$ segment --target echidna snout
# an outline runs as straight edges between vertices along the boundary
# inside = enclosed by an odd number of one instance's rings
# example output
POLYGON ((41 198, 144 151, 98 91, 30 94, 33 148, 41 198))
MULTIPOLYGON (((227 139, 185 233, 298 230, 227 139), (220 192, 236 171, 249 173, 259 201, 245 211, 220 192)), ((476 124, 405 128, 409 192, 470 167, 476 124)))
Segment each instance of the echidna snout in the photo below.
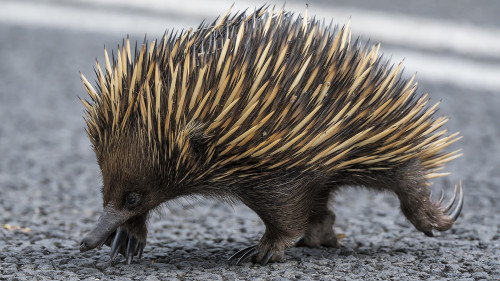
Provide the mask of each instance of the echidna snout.
POLYGON ((117 212, 110 203, 105 209, 103 213, 94 227, 82 240, 80 246, 80 251, 84 252, 92 249, 104 244, 114 231, 128 219, 130 215, 123 212, 117 212))

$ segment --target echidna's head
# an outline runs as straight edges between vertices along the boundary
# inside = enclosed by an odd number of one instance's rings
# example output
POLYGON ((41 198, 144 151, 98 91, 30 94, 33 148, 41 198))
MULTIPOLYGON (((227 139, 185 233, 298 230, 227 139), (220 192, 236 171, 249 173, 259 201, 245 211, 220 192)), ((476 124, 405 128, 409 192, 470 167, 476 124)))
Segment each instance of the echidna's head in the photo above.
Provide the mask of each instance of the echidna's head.
POLYGON ((126 210, 131 213, 144 213, 154 208, 167 199, 171 194, 168 187, 170 182, 167 178, 168 174, 157 160, 157 153, 143 136, 131 132, 128 134, 121 135, 115 137, 102 147, 96 147, 95 151, 102 175, 103 185, 102 194, 104 207, 110 205, 114 206, 116 210, 126 210))
POLYGON ((146 214, 164 200, 161 191, 162 187, 158 177, 161 177, 158 168, 148 157, 149 151, 148 146, 145 146, 142 139, 135 134, 112 136, 106 143, 98 143, 94 148, 101 171, 103 183, 102 191, 104 211, 94 228, 82 241, 83 250, 91 249, 96 247, 101 244, 121 225, 137 216, 146 214))
POLYGON ((147 217, 148 213, 162 203, 179 195, 182 190, 186 190, 176 181, 171 162, 160 156, 163 152, 156 148, 156 143, 149 140, 143 129, 131 126, 110 137, 104 141, 95 143, 94 148, 101 171, 103 183, 102 194, 104 211, 94 228, 83 240, 81 250, 89 250, 102 244, 113 234, 118 227, 131 224, 139 217, 147 217))

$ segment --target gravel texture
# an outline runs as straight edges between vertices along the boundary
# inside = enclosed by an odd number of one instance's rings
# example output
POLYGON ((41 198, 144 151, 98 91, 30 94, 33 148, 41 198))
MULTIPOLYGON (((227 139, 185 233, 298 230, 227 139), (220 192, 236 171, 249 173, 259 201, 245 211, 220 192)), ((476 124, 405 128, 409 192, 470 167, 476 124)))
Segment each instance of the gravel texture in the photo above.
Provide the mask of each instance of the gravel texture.
POLYGON ((243 205, 230 206, 220 202, 195 199, 171 203, 150 221, 148 241, 143 258, 130 265, 124 265, 122 256, 112 263, 109 259, 109 248, 80 253, 78 249, 79 241, 92 226, 102 209, 99 170, 84 129, 83 108, 76 96, 85 96, 79 77, 79 70, 92 77, 92 63, 97 55, 101 60, 103 44, 113 46, 122 41, 120 37, 47 29, 27 28, 3 24, 0 28, 0 177, 0 280, 7 280, 305 280, 385 280, 389 279, 470 280, 500 280, 500 204, 499 181, 500 161, 499 94, 430 83, 421 80, 420 91, 430 90, 433 101, 443 99, 440 112, 447 113, 452 119, 448 126, 451 131, 460 130, 465 138, 452 148, 463 148, 465 155, 447 166, 454 175, 437 181, 433 187, 437 191, 444 188, 449 196, 455 183, 462 178, 466 196, 462 215, 451 230, 429 238, 414 229, 400 213, 398 200, 393 195, 372 193, 360 188, 346 189, 338 198, 335 206, 337 217, 336 232, 347 234, 340 249, 293 248, 287 251, 283 262, 262 267, 248 263, 238 266, 228 265, 227 258, 238 250, 257 242, 265 228, 256 215, 243 205))

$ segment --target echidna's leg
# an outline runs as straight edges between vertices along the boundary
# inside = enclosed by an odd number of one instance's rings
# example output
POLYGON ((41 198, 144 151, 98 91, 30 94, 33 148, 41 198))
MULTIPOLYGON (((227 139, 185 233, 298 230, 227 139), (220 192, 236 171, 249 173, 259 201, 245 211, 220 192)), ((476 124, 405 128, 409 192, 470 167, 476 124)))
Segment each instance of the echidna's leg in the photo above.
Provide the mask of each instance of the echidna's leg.
POLYGON ((336 217, 333 211, 328 207, 333 199, 333 194, 328 190, 317 195, 314 205, 310 212, 306 230, 303 237, 296 243, 296 246, 306 246, 316 248, 321 246, 332 247, 338 247, 339 245, 333 227, 336 217))
POLYGON ((403 213, 414 226, 428 236, 433 236, 432 230, 445 231, 451 227, 459 215, 463 201, 463 193, 460 187, 458 198, 459 202, 455 202, 458 197, 454 196, 449 207, 442 207, 440 202, 435 202, 431 200, 430 193, 420 162, 414 161, 399 169, 395 178, 396 183, 392 188, 400 200, 400 206, 403 213), (456 205, 455 210, 450 210, 452 205, 456 205))
POLYGON ((246 189, 244 194, 240 195, 241 200, 249 207, 256 212, 263 221, 266 227, 266 231, 260 240, 257 245, 243 249, 228 259, 239 264, 250 258, 254 261, 264 265, 270 262, 275 262, 281 259, 284 255, 285 249, 291 247, 297 238, 304 233, 307 222, 307 215, 309 212, 308 200, 304 199, 305 193, 300 185, 293 183, 288 183, 288 187, 281 186, 279 190, 273 187, 265 188, 246 189))
POLYGON ((252 261, 258 263, 265 265, 269 262, 276 262, 283 258, 285 249, 291 247, 298 236, 300 235, 301 229, 292 229, 295 228, 293 224, 287 229, 282 226, 266 223, 266 229, 265 233, 257 245, 252 246, 239 251, 229 258, 229 261, 235 261, 237 266, 251 257, 252 261))

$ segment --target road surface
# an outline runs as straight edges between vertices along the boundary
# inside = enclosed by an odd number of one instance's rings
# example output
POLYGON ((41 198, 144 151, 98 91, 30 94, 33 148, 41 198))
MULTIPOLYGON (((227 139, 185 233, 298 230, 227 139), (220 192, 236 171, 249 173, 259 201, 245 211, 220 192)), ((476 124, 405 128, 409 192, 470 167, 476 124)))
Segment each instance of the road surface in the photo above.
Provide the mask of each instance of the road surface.
MULTIPOLYGON (((79 70, 90 78, 95 57, 103 61, 103 46, 116 47, 127 33, 140 42, 146 32, 151 37, 161 36, 165 28, 196 27, 202 19, 212 20, 227 10, 232 1, 167 1, 74 0, 68 1, 47 0, 43 1, 25 0, 0 2, 0 280, 350 280, 447 280, 500 280, 500 125, 500 20, 498 16, 500 5, 497 1, 423 1, 403 7, 396 1, 339 1, 333 6, 327 0, 309 1, 309 14, 344 24, 350 18, 354 36, 382 43, 382 51, 396 63, 405 58, 405 75, 409 76, 418 71, 419 91, 430 92, 433 101, 442 100, 440 113, 449 114, 449 131, 460 131, 464 138, 449 150, 462 148, 465 155, 446 166, 452 175, 435 181, 434 190, 446 189, 448 197, 455 182, 463 180, 466 196, 462 215, 451 230, 429 238, 414 229, 399 211, 397 198, 389 194, 375 194, 359 188, 347 189, 338 196, 335 206, 337 217, 336 231, 346 235, 341 249, 325 249, 293 248, 287 251, 283 262, 263 267, 247 263, 241 266, 228 265, 226 259, 238 250, 256 242, 265 229, 256 215, 243 205, 230 206, 216 201, 187 200, 171 203, 150 220, 148 241, 143 258, 127 266, 120 257, 117 262, 109 262, 109 247, 80 254, 78 247, 80 239, 92 226, 101 210, 99 169, 84 130, 83 107, 76 96, 86 96, 80 81, 79 70)), ((287 9, 303 14, 306 4, 288 0, 287 9)), ((233 10, 258 7, 260 2, 238 1, 233 10)))

